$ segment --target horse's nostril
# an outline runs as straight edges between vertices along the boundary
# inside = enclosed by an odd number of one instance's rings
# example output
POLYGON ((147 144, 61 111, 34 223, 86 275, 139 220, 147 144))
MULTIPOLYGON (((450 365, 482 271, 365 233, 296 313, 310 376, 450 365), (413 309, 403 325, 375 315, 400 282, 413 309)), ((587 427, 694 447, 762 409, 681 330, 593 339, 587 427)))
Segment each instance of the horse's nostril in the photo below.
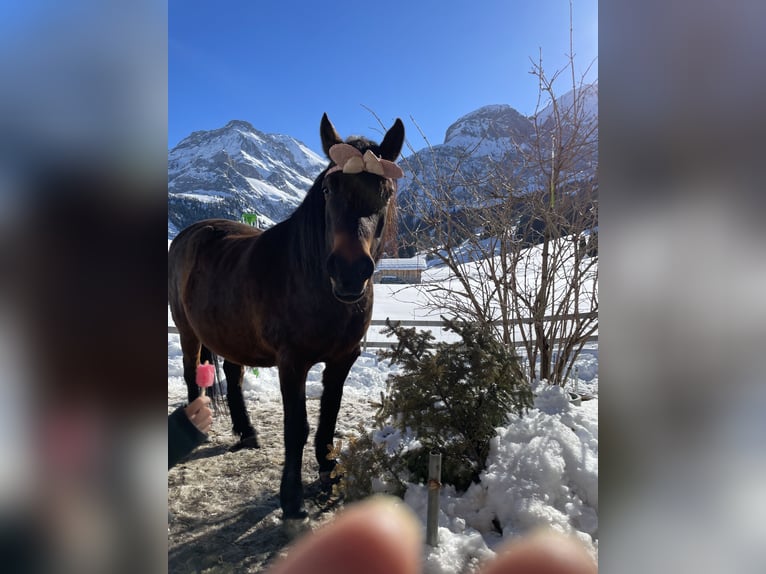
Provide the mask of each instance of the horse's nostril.
POLYGON ((369 279, 373 274, 375 265, 372 259, 368 257, 364 257, 358 261, 355 265, 355 270, 359 278, 363 281, 369 279))

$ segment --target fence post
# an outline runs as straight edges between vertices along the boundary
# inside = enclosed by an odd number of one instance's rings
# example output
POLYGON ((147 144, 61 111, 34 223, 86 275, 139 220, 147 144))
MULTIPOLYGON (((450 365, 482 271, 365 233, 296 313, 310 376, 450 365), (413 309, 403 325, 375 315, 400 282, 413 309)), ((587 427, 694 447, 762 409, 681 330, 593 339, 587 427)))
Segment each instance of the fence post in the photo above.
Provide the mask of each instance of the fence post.
POLYGON ((427 523, 426 541, 428 545, 434 547, 438 546, 438 526, 439 504, 439 496, 441 484, 441 453, 437 451, 431 451, 429 459, 428 492, 427 523))

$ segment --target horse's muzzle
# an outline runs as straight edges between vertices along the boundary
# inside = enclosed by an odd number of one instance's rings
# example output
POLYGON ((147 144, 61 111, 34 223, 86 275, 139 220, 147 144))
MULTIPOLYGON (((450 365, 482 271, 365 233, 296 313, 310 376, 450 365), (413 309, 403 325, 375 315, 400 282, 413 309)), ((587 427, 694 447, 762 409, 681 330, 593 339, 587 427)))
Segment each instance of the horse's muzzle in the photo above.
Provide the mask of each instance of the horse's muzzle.
POLYGON ((341 302, 349 304, 355 303, 362 299, 366 293, 375 267, 374 261, 368 256, 359 257, 353 261, 349 261, 332 253, 327 259, 327 270, 330 277, 333 295, 341 302))
POLYGON ((332 279, 332 291, 335 298, 344 303, 349 304, 353 304, 361 300, 365 296, 368 283, 364 283, 360 292, 350 292, 339 289, 335 281, 332 279))

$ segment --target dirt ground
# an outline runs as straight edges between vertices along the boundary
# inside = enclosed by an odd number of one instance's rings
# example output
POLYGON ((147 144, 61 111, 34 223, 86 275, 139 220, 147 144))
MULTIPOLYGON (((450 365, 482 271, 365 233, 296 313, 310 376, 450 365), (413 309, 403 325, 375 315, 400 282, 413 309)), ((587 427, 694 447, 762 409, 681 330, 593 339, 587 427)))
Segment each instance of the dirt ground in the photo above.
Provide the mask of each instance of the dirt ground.
MULTIPOLYGON (((203 573, 208 574, 262 572, 274 559, 283 554, 290 540, 283 527, 278 493, 284 455, 281 401, 266 398, 248 406, 262 448, 231 453, 227 450, 235 441, 227 415, 217 415, 208 441, 168 472, 168 567, 171 574, 203 573)), ((318 418, 319 399, 308 399, 307 408, 311 430, 303 461, 303 481, 312 528, 327 522, 342 505, 342 501, 323 495, 318 486, 318 467, 314 457, 313 440, 318 418)), ((373 408, 365 402, 344 397, 339 416, 337 437, 354 430, 359 422, 371 424, 373 408)), ((181 402, 169 405, 169 412, 181 402)))

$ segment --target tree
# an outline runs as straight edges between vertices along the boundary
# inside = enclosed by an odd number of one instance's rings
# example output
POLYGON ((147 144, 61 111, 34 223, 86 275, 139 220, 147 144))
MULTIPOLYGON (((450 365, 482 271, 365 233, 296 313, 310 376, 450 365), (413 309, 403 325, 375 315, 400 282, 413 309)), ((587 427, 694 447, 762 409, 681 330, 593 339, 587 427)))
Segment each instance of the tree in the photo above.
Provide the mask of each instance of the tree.
POLYGON ((428 259, 438 259, 450 272, 450 281, 422 285, 430 305, 448 314, 493 328, 504 344, 523 346, 532 378, 562 385, 568 377, 577 355, 598 328, 598 261, 595 240, 598 224, 597 120, 588 108, 592 87, 585 83, 586 71, 577 82, 573 56, 571 52, 567 66, 548 77, 540 55, 530 71, 538 83, 538 103, 532 120, 533 134, 526 142, 512 140, 504 154, 495 154, 488 168, 478 174, 472 156, 481 143, 439 160, 427 140, 429 152, 406 159, 413 181, 401 225, 409 225, 405 237, 427 252, 428 259), (569 72, 571 90, 566 97, 559 97, 553 87, 569 72))
POLYGON ((341 489, 350 499, 365 496, 373 492, 372 477, 385 484, 390 492, 403 494, 406 481, 426 482, 427 478, 429 454, 436 449, 443 454, 442 481, 464 491, 486 467, 491 439, 496 435, 496 428, 507 423, 509 414, 523 414, 533 405, 532 393, 515 354, 499 341, 493 332, 484 325, 473 322, 445 320, 446 328, 460 336, 461 341, 452 343, 436 342, 430 332, 407 328, 387 321, 386 335, 396 335, 397 343, 380 355, 400 365, 398 372, 389 375, 386 393, 382 395, 376 415, 376 424, 379 428, 392 427, 404 435, 412 433, 419 446, 404 449, 402 444, 393 453, 376 444, 372 434, 361 429, 360 436, 349 440, 346 452, 338 444, 332 454, 340 461, 336 473, 340 478, 341 489))

